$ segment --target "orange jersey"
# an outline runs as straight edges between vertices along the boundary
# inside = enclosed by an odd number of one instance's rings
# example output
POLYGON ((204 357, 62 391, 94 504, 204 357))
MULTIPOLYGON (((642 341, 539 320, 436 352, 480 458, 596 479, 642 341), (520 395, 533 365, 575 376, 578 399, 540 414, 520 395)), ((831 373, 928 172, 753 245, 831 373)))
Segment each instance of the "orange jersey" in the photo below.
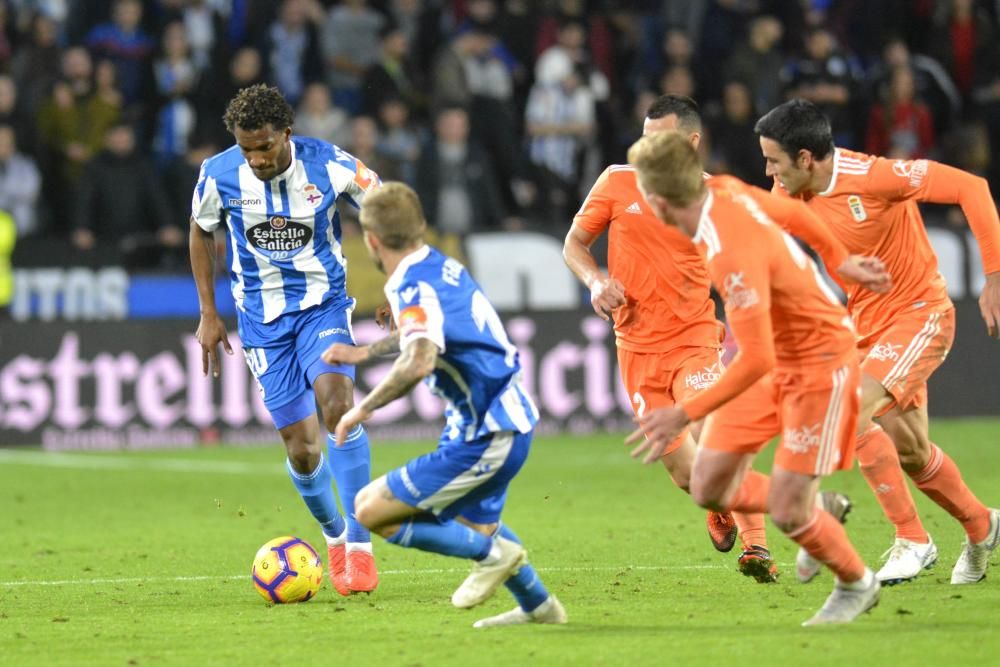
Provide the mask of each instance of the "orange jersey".
MULTIPOLYGON (((848 313, 823 280, 815 264, 781 226, 805 209, 801 205, 789 206, 778 197, 731 177, 719 176, 708 179, 709 192, 694 240, 706 259, 712 281, 726 303, 726 313, 740 352, 717 383, 683 405, 691 420, 702 417, 749 387, 757 376, 750 370, 764 358, 773 358, 775 372, 826 381, 830 371, 854 354, 855 336, 848 313)), ((846 257, 846 252, 819 223, 814 225, 833 253, 846 257)))
POLYGON ((710 282, 705 264, 690 239, 677 229, 661 222, 649 208, 638 187, 634 168, 627 165, 611 165, 597 180, 573 221, 589 233, 599 235, 610 227, 608 247, 609 274, 624 285, 626 303, 613 313, 617 343, 620 348, 637 352, 663 352, 685 346, 718 347, 720 340, 720 326, 714 315, 715 308, 710 296, 710 282))
MULTIPOLYGON (((928 160, 894 160, 836 148, 832 179, 826 191, 800 197, 830 228, 851 253, 877 257, 883 261, 893 280, 894 287, 888 294, 879 295, 854 285, 847 288, 848 306, 859 332, 867 335, 885 328, 897 318, 917 308, 944 310, 951 306, 944 279, 939 273, 937 259, 927 236, 916 202, 923 201, 961 205, 979 242, 985 271, 989 273, 1000 270, 1000 221, 984 180, 969 173, 928 160)), ((786 192, 776 182, 775 191, 786 192)))

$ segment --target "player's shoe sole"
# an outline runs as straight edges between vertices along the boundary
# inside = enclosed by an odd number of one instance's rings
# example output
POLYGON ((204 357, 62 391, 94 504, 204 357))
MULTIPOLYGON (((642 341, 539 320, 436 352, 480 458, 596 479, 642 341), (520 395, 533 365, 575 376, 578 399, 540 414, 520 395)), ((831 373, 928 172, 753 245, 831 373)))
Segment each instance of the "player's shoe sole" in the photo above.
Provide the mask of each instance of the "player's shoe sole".
POLYGON ((361 550, 347 551, 346 578, 346 585, 351 592, 364 592, 369 593, 377 587, 379 580, 375 561, 372 553, 361 550))
POLYGON ((328 573, 331 584, 338 594, 344 596, 349 596, 351 592, 347 584, 346 575, 346 550, 344 544, 333 546, 328 545, 328 573))
POLYGON ((709 511, 706 518, 707 531, 715 549, 720 552, 726 553, 732 550, 736 542, 738 534, 738 528, 732 514, 728 512, 724 513, 709 511))
POLYGON ((769 549, 756 545, 742 552, 738 562, 738 569, 744 576, 751 577, 759 583, 776 583, 779 575, 776 564, 772 561, 769 549))
POLYGON ((564 624, 568 622, 568 617, 563 606, 553 594, 536 609, 530 612, 526 612, 519 607, 504 613, 477 621, 473 624, 473 628, 480 628, 497 627, 535 623, 546 624, 564 624))

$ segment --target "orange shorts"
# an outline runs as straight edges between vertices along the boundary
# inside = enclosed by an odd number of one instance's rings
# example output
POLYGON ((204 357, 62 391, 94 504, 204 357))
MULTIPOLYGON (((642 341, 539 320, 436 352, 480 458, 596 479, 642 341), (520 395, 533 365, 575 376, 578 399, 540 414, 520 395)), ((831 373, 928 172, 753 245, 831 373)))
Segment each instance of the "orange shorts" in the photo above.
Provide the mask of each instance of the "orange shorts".
POLYGON ((824 475, 851 468, 854 456, 855 432, 860 404, 859 388, 860 370, 856 359, 852 358, 828 370, 803 374, 772 371, 749 389, 708 416, 699 445, 707 449, 738 454, 757 454, 776 434, 782 437, 773 462, 787 470, 808 475, 824 475))
POLYGON ((927 401, 927 380, 945 359, 953 344, 955 332, 955 311, 952 307, 948 311, 926 312, 916 311, 913 315, 895 319, 890 326, 860 340, 858 346, 861 362, 861 372, 879 381, 895 400, 895 404, 904 409, 925 406, 927 401))
MULTIPOLYGON (((722 371, 720 349, 707 347, 685 347, 662 353, 642 353, 619 349, 618 358, 622 379, 637 416, 641 416, 650 410, 674 405, 709 387, 717 381, 722 371)), ((664 450, 664 455, 674 452, 682 445, 688 433, 686 429, 664 450)))

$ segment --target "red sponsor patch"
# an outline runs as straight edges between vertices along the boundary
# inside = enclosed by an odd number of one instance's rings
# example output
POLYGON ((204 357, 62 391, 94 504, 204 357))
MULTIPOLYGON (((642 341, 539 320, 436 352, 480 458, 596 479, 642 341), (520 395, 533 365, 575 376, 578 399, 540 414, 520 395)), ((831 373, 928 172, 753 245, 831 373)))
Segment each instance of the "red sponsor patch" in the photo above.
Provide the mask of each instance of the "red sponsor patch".
POLYGON ((355 184, 364 191, 366 192, 378 184, 378 178, 377 174, 366 167, 360 160, 356 160, 356 174, 354 180, 355 184))
POLYGON ((399 327, 401 332, 404 336, 419 332, 423 332, 427 331, 427 315, 423 308, 419 306, 410 306, 401 311, 399 317, 399 327))

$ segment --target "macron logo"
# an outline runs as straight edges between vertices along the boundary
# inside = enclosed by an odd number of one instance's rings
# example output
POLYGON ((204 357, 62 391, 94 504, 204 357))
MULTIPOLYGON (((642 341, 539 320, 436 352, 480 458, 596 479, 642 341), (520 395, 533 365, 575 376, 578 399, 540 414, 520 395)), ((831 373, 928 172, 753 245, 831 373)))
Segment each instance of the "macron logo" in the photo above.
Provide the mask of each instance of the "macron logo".
POLYGON ((228 201, 228 205, 234 208, 260 206, 262 201, 258 198, 230 198, 228 201))
POLYGON ((634 214, 641 214, 642 212, 641 208, 638 202, 634 202, 628 206, 625 210, 627 213, 634 214))
POLYGON ((321 331, 318 335, 318 339, 322 339, 329 336, 336 335, 341 335, 345 336, 349 335, 348 329, 342 328, 332 328, 321 331))
POLYGON ((409 287, 400 293, 405 303, 409 303, 413 301, 414 297, 418 294, 418 287, 409 287))

